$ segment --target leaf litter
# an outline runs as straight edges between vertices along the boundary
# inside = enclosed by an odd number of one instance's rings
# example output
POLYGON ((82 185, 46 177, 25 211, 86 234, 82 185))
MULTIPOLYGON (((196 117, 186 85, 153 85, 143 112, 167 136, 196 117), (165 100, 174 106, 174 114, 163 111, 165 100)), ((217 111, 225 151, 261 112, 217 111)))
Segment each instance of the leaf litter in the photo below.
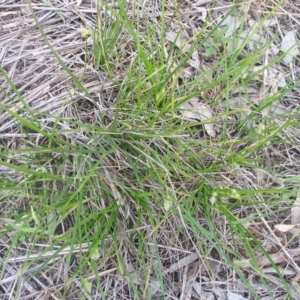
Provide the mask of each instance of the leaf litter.
POLYGON ((293 30, 288 32, 284 35, 284 36, 281 43, 281 51, 282 51, 286 54, 283 58, 283 62, 288 65, 290 64, 297 55, 299 55, 299 46, 298 48, 299 40, 298 42, 294 31, 293 30))
POLYGON ((200 102, 198 98, 192 98, 192 99, 184 103, 179 107, 183 118, 190 119, 194 119, 199 120, 204 122, 204 127, 207 133, 210 137, 214 137, 216 136, 216 132, 214 127, 214 123, 207 121, 213 117, 213 113, 211 109, 206 105, 200 102))

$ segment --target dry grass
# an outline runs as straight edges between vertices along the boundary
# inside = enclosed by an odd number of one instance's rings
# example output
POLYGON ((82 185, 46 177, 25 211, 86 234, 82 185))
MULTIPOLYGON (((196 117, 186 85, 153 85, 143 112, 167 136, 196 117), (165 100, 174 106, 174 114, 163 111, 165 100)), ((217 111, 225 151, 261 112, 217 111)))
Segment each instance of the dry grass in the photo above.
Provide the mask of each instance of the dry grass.
POLYGON ((161 1, 133 1, 126 6, 128 19, 137 32, 131 32, 129 24, 107 21, 114 11, 122 14, 114 0, 110 10, 103 7, 97 12, 94 1, 65 2, 57 1, 32 1, 33 16, 26 1, 7 1, 0 4, 0 61, 2 68, 0 79, 0 148, 1 152, 0 175, 0 287, 1 299, 299 299, 299 231, 279 232, 274 226, 283 223, 289 225, 292 205, 297 198, 300 166, 299 153, 299 54, 289 66, 282 63, 283 54, 268 55, 270 41, 279 46, 284 33, 292 29, 299 35, 300 21, 300 6, 298 1, 235 1, 242 3, 236 6, 230 1, 206 1, 167 1, 163 14, 161 1), (233 8, 240 17, 254 20, 276 17, 278 21, 275 27, 265 28, 267 39, 261 48, 252 52, 245 47, 235 55, 234 45, 228 55, 219 35, 213 35, 221 14, 229 13, 233 8), (265 71, 252 76, 253 65, 268 65, 271 60, 274 71, 283 73, 287 86, 271 88, 265 71), (179 114, 182 102, 196 98, 210 111, 211 116, 179 114), (91 31, 85 37, 80 29, 94 30, 97 23, 111 27, 107 38, 91 31), (139 51, 141 44, 149 56, 146 60, 139 51), (158 68, 150 72, 143 60, 158 68), (118 39, 110 48, 109 43, 115 33, 118 39), (250 100, 246 105, 239 102, 241 98, 250 100), (164 44, 153 40, 154 35, 164 44), (243 77, 248 71, 251 78, 243 77))

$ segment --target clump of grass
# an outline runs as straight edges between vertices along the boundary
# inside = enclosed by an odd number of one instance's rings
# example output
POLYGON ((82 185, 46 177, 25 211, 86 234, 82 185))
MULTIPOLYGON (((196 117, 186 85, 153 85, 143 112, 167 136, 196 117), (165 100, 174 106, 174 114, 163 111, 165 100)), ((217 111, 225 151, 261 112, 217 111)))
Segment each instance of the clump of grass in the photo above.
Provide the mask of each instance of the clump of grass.
MULTIPOLYGON (((10 241, 1 260, 3 279, 13 256, 19 256, 20 274, 31 280, 37 278, 41 272, 48 278, 55 278, 54 269, 64 273, 66 277, 57 279, 55 297, 65 298, 73 292, 90 299, 107 299, 114 289, 119 289, 124 298, 151 299, 156 295, 180 297, 181 290, 174 287, 174 283, 184 280, 183 268, 173 273, 167 269, 188 253, 197 253, 205 271, 197 271, 200 277, 206 274, 211 279, 235 281, 229 272, 235 272, 237 283, 242 284, 245 296, 259 297, 267 291, 273 297, 272 278, 261 271, 260 256, 268 257, 280 284, 275 291, 292 298, 295 292, 271 257, 281 245, 274 243, 270 250, 266 245, 269 226, 280 222, 280 213, 287 211, 297 193, 294 185, 287 185, 284 180, 289 151, 297 140, 299 120, 297 109, 277 118, 261 113, 287 97, 299 82, 293 83, 255 103, 246 92, 247 105, 232 108, 230 103, 233 89, 240 95, 251 85, 258 85, 255 75, 249 75, 254 66, 262 63, 271 42, 250 52, 247 48, 250 36, 241 44, 240 39, 248 11, 242 13, 236 5, 226 15, 233 14, 244 23, 232 36, 223 38, 220 20, 214 24, 204 20, 201 28, 191 34, 182 47, 178 47, 177 41, 181 39, 187 25, 178 20, 180 7, 169 8, 163 0, 160 4, 160 16, 156 14, 157 6, 150 4, 144 9, 121 0, 116 7, 105 1, 97 7, 96 27, 86 28, 92 37, 93 68, 98 72, 104 72, 113 85, 113 90, 108 96, 102 88, 102 96, 106 98, 106 109, 100 111, 96 100, 51 46, 51 50, 57 57, 64 70, 71 75, 77 94, 74 101, 66 102, 66 111, 56 115, 38 112, 25 105, 22 112, 1 103, 0 107, 17 125, 20 146, 14 149, 8 142, 1 145, 1 205, 3 214, 8 220, 1 232, 2 237, 9 235, 10 241), (180 106, 196 96, 213 110, 213 117, 206 120, 185 120, 180 106), (203 53, 201 69, 191 69, 190 64, 196 50, 203 53), (216 136, 209 136, 204 126, 209 123, 215 124, 216 136), (169 31, 175 31, 177 35, 173 44, 165 38, 169 31), (247 279, 253 274, 256 280, 253 284, 247 279), (263 224, 263 230, 258 230, 258 224, 263 224), (264 285, 263 293, 257 286, 264 285), (186 44, 191 48, 184 52, 186 44), (219 264, 218 270, 212 262, 219 264), (184 77, 190 71, 192 76, 184 77)), ((2 72, 18 99, 26 104, 25 100, 2 67, 2 72)), ((278 57, 267 62, 266 68, 277 66, 278 57)), ((22 294, 22 285, 19 281, 14 292, 22 294)), ((271 18, 275 11, 270 11, 264 19, 271 18)), ((45 41, 47 36, 39 26, 45 41)))

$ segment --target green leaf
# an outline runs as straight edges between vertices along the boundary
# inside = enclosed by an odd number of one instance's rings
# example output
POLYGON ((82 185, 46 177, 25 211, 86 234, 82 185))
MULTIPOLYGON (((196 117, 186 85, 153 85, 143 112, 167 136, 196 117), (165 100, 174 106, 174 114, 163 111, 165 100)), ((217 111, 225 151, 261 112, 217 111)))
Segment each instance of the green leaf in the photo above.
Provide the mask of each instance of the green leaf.
POLYGON ((41 180, 46 179, 55 180, 64 181, 62 177, 53 174, 36 171, 27 168, 21 165, 16 165, 12 164, 2 161, 0 161, 0 165, 3 165, 15 170, 33 175, 35 175, 41 178, 41 180))

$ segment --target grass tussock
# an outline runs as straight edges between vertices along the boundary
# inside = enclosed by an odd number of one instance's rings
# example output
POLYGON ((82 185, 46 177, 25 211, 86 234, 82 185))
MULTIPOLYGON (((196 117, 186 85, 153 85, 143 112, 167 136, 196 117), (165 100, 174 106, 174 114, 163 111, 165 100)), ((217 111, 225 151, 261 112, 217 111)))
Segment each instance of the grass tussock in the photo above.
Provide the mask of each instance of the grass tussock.
POLYGON ((299 299, 298 275, 299 271, 299 175, 299 20, 300 6, 292 1, 119 1, 65 3, 57 2, 0 4, 0 100, 0 266, 1 295, 3 299, 212 299, 299 299))

